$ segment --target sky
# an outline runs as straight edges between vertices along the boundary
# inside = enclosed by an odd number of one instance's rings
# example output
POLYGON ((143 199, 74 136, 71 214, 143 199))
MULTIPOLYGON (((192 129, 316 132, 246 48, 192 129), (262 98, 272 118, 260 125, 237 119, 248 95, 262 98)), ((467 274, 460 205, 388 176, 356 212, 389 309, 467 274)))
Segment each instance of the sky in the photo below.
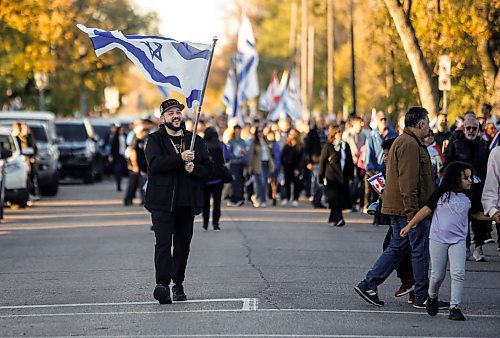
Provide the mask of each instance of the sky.
POLYGON ((167 37, 180 41, 187 41, 201 43, 211 44, 214 36, 218 37, 218 44, 227 44, 224 34, 226 13, 234 6, 234 0, 132 0, 139 10, 156 11, 161 21, 159 27, 161 35, 167 37))

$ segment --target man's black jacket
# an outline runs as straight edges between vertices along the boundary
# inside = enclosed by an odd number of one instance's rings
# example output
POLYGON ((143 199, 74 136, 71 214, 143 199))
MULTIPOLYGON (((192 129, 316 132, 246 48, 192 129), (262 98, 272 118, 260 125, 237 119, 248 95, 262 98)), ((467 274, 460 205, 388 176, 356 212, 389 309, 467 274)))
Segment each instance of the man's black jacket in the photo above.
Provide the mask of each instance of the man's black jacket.
POLYGON ((460 161, 468 163, 474 168, 474 175, 480 178, 483 183, 486 177, 488 155, 489 157, 489 151, 487 143, 478 136, 474 141, 469 141, 465 136, 463 132, 459 132, 455 138, 451 139, 449 144, 445 151, 444 158, 445 156, 445 167, 450 163, 454 161, 460 161))
MULTIPOLYGON (((203 204, 203 188, 205 180, 210 176, 212 168, 211 159, 206 147, 205 143, 201 137, 196 136, 194 148, 195 153, 194 168, 193 172, 187 175, 186 186, 178 186, 179 181, 178 176, 185 172, 185 164, 180 154, 177 154, 163 125, 159 130, 149 135, 145 151, 148 170, 148 181, 145 199, 145 207, 148 211, 157 210, 172 212, 176 205, 176 195, 179 189, 187 189, 191 200, 191 209, 193 216, 201 212, 203 204)), ((185 131, 184 142, 189 147, 193 133, 185 131)))

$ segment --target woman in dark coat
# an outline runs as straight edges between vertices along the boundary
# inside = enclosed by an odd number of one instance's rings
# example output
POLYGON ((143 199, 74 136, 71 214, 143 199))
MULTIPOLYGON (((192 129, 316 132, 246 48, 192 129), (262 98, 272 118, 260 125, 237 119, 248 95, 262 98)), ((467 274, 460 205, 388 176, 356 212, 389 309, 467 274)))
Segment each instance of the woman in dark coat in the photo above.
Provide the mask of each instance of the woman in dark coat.
POLYGON ((126 132, 123 127, 119 127, 113 137, 111 143, 110 160, 112 164, 113 171, 113 175, 115 179, 117 191, 121 191, 121 183, 122 179, 127 173, 127 163, 125 157, 124 157, 127 146, 126 143, 126 132))
POLYGON ((297 207, 300 193, 302 189, 302 179, 303 175, 302 170, 304 166, 303 148, 300 137, 300 133, 295 129, 291 129, 286 140, 286 142, 281 154, 281 164, 283 168, 285 183, 285 199, 280 203, 284 207, 292 197, 291 186, 293 183, 293 197, 292 206, 297 207))
POLYGON ((319 179, 325 186, 330 210, 330 214, 328 222, 330 226, 336 226, 340 227, 346 225, 342 215, 342 209, 346 209, 351 207, 351 202, 349 196, 349 180, 353 178, 354 172, 354 165, 352 159, 351 152, 348 144, 342 140, 342 134, 340 128, 335 125, 330 125, 328 131, 328 142, 323 148, 320 157, 320 170, 319 179))
POLYGON ((205 131, 204 139, 209 153, 212 159, 212 174, 205 184, 204 191, 203 218, 203 228, 207 231, 210 217, 210 202, 213 197, 212 223, 214 230, 220 230, 219 220, 221 213, 221 202, 223 186, 225 160, 224 159, 223 150, 224 144, 219 140, 217 130, 212 127, 208 127, 205 131))

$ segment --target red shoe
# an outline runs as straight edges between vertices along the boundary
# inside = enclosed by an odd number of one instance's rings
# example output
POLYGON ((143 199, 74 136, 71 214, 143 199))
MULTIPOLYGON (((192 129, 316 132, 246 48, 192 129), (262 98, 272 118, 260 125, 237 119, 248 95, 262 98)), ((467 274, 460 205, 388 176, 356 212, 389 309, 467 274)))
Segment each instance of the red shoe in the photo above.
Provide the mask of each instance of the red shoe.
POLYGON ((409 293, 408 304, 414 304, 415 302, 415 293, 412 291, 409 293))

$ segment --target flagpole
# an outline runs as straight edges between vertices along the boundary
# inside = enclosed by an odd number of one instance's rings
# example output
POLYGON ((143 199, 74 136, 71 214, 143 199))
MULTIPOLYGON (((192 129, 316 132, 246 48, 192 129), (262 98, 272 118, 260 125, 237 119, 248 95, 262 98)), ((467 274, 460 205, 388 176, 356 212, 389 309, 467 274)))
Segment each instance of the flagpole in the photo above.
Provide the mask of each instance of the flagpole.
POLYGON ((217 36, 214 36, 213 41, 212 49, 207 69, 205 76, 204 83, 201 95, 200 103, 198 107, 198 111, 195 120, 193 128, 193 134, 189 150, 193 152, 196 137, 197 133, 197 126, 201 115, 201 111, 208 79, 212 61, 216 43, 218 39, 217 36))

